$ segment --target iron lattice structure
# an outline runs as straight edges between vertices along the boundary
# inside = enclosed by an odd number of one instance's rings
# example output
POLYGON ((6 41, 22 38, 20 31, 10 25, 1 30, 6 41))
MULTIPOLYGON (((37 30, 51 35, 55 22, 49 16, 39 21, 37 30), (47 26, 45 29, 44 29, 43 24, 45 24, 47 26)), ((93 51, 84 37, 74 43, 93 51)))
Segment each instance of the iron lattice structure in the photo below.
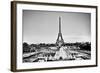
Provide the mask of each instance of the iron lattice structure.
POLYGON ((56 45, 60 48, 64 43, 64 42, 61 31, 61 17, 59 17, 59 31, 58 36, 56 41, 56 45))

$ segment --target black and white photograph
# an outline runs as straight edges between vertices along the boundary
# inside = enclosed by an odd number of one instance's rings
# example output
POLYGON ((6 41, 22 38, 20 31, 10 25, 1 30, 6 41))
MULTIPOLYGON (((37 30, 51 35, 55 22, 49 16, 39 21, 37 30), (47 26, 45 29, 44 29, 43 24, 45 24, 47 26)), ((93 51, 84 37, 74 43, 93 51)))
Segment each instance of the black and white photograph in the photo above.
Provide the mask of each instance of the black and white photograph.
POLYGON ((59 61, 82 60, 87 60, 91 59, 91 18, 91 14, 89 13, 85 13, 67 12, 61 12, 43 11, 27 10, 23 10, 23 36, 23 61, 24 63, 29 62, 44 62, 55 61, 59 61))
POLYGON ((13 71, 21 71, 40 70, 56 69, 71 68, 76 68, 89 67, 93 67, 97 66, 97 8, 96 6, 76 5, 65 4, 49 3, 28 2, 27 2, 13 2, 12 5, 12 27, 11 25, 12 31, 12 42, 11 55, 12 53, 11 60, 11 66, 13 71))

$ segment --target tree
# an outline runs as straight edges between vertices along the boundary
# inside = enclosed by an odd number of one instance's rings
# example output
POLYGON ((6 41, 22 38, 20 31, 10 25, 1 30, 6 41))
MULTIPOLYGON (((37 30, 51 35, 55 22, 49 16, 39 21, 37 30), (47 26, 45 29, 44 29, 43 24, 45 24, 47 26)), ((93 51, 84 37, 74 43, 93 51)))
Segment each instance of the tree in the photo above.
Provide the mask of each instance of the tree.
POLYGON ((23 44, 23 53, 30 52, 30 48, 28 44, 25 42, 23 44))
POLYGON ((85 43, 84 43, 79 46, 82 50, 86 50, 91 51, 91 43, 87 42, 85 43))

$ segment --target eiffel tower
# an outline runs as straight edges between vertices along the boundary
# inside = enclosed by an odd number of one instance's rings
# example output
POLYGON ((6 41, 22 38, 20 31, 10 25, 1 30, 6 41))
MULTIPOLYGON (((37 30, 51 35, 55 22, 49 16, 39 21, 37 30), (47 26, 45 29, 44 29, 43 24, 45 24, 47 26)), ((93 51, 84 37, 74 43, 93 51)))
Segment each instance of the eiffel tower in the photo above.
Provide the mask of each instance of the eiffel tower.
POLYGON ((59 30, 58 37, 56 41, 56 45, 58 46, 58 50, 64 43, 64 42, 61 31, 61 17, 59 17, 59 30))

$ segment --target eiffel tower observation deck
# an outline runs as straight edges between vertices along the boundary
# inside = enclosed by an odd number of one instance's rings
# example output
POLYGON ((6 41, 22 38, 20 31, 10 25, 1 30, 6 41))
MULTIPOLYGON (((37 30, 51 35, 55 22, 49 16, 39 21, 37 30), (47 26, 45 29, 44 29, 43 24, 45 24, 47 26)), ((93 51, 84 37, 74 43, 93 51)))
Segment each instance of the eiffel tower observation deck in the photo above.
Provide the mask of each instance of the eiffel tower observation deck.
POLYGON ((56 41, 56 45, 60 48, 64 43, 64 42, 61 31, 61 17, 59 17, 59 31, 58 36, 56 41))

